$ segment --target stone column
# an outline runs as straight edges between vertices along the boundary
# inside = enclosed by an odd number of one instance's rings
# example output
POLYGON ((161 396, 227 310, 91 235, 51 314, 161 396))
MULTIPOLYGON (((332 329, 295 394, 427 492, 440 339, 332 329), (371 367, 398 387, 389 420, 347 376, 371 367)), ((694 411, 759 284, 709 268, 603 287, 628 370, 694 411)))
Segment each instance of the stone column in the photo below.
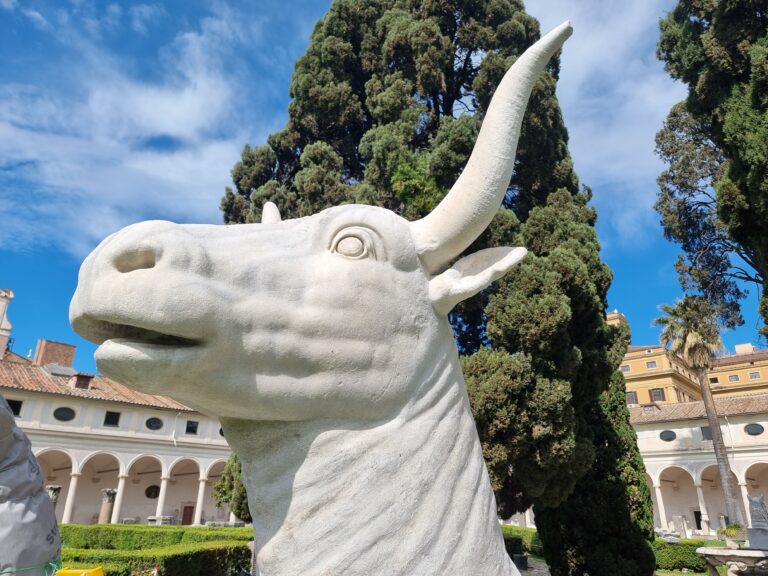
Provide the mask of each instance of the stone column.
POLYGON ((119 519, 125 490, 125 486, 127 478, 126 474, 118 477, 118 481, 117 492, 111 516, 110 523, 115 524, 119 523, 119 519))
MULTIPOLYGON (((163 476, 161 478, 161 482, 157 505, 155 515, 157 517, 163 516, 163 511, 164 509, 168 483, 170 478, 163 476)), ((158 520, 159 523, 159 517, 158 520)))
POLYGON ((73 511, 76 496, 78 481, 80 474, 78 473, 71 473, 69 488, 66 500, 61 523, 63 524, 70 523, 73 511))
POLYGON ((233 524, 234 523, 238 520, 234 512, 230 511, 229 516, 229 522, 233 524))
POLYGON ((112 488, 101 489, 102 495, 102 503, 99 514, 97 524, 105 524, 109 523, 112 514, 116 493, 117 495, 117 490, 112 488))
POLYGON ((62 486, 58 485, 47 485, 46 489, 51 500, 53 505, 54 510, 55 510, 61 490, 62 490, 62 486))
POLYGON ((524 515, 525 519, 526 527, 533 528, 535 528, 535 525, 532 512, 532 510, 530 507, 525 511, 524 515))
POLYGON ((710 524, 707 510, 703 492, 701 484, 696 484, 695 486, 697 494, 698 502, 701 515, 701 519, 702 529, 705 534, 710 534, 710 524))
POLYGON ((207 484, 207 479, 202 479, 202 477, 199 481, 198 491, 193 523, 195 525, 199 525, 201 524, 205 492, 207 484))
POLYGON ((660 484, 654 484, 653 488, 654 487, 656 498, 659 515, 660 524, 662 529, 668 529, 666 514, 663 501, 661 488, 660 484))
POLYGON ((741 492, 743 504, 745 512, 744 517, 747 527, 752 528, 750 509, 748 494, 747 485, 746 483, 740 483, 741 492))

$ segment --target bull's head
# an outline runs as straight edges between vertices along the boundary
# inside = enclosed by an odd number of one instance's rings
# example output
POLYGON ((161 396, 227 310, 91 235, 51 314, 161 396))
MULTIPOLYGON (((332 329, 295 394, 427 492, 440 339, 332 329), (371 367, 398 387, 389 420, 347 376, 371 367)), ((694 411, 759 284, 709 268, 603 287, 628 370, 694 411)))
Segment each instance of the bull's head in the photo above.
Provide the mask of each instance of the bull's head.
POLYGON ((263 223, 233 226, 179 225, 155 220, 130 226, 104 240, 84 262, 69 314, 76 332, 98 344, 96 364, 104 374, 146 392, 168 394, 200 410, 221 417, 266 420, 298 420, 329 417, 379 418, 405 406, 434 364, 435 349, 452 339, 446 316, 457 303, 485 288, 526 256, 525 248, 491 248, 470 255, 447 267, 485 229, 500 206, 512 174, 520 126, 531 88, 548 61, 572 31, 567 22, 548 34, 519 58, 503 79, 489 107, 473 153, 455 186, 429 216, 412 223, 385 209, 358 205, 338 206, 309 217, 282 221, 273 204, 265 205, 263 223))

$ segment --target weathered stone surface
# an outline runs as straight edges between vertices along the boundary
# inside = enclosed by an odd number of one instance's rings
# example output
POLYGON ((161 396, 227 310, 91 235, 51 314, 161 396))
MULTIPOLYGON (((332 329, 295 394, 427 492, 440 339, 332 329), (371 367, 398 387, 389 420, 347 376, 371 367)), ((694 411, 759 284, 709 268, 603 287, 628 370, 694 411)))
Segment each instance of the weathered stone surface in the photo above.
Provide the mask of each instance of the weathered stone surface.
POLYGON ((455 304, 487 287, 525 257, 525 248, 491 248, 450 263, 485 229, 500 206, 511 176, 521 121, 532 86, 550 58, 572 32, 567 23, 548 34, 517 60, 500 84, 487 113, 473 154, 456 185, 430 216, 412 223, 382 208, 353 205, 336 207, 304 218, 282 222, 274 206, 267 206, 262 224, 219 226, 146 222, 131 226, 106 239, 84 262, 70 312, 74 329, 99 345, 96 365, 108 376, 145 392, 169 395, 201 411, 219 417, 230 444, 240 456, 253 521, 258 571, 264 576, 304 574, 387 575, 518 575, 505 551, 491 491, 447 315, 455 304))

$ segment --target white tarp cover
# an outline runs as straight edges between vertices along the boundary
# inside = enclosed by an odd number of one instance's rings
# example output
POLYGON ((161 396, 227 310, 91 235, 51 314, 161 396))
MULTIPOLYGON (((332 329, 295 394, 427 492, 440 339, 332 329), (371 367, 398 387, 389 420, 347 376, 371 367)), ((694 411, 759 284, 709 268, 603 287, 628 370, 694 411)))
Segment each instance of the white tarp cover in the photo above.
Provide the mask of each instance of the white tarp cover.
POLYGON ((43 573, 47 564, 60 559, 60 539, 52 502, 44 486, 40 467, 31 449, 31 443, 24 433, 16 424, 11 410, 4 398, 0 395, 0 573, 20 571, 20 576, 37 576, 43 573))

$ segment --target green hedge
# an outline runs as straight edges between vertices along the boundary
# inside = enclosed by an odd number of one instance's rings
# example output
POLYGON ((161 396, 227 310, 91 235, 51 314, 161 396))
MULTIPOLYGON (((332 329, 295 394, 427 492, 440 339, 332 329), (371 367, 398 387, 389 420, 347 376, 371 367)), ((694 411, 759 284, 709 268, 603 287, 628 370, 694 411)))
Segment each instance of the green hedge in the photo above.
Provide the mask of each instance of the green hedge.
MULTIPOLYGON (((656 539, 652 546, 656 557, 657 568, 665 570, 681 570, 685 569, 697 572, 707 572, 706 564, 703 558, 696 553, 697 548, 706 546, 711 547, 724 546, 723 542, 694 539, 683 539, 678 543, 669 543, 661 539, 656 539)), ((505 525, 501 525, 502 533, 504 537, 506 550, 510 556, 514 553, 525 553, 537 556, 542 556, 542 544, 535 529, 505 525)))
POLYGON ((697 548, 711 545, 708 541, 696 539, 682 539, 677 543, 670 543, 660 539, 656 539, 652 545, 656 559, 657 568, 667 570, 679 570, 686 569, 697 572, 706 572, 707 568, 704 558, 696 553, 697 548))
POLYGON ((509 554, 516 553, 524 553, 531 554, 535 556, 542 556, 543 552, 542 545, 535 528, 530 528, 507 525, 500 525, 505 542, 505 546, 509 554))
POLYGON ((179 544, 227 540, 248 541, 253 540, 253 532, 251 528, 158 526, 109 524, 93 525, 64 524, 60 526, 60 530, 63 546, 77 549, 132 550, 169 546, 179 544))
POLYGON ((161 576, 230 576, 238 564, 250 567, 250 551, 246 543, 241 541, 220 541, 179 544, 142 550, 107 550, 63 548, 62 553, 62 566, 74 568, 104 566, 106 576, 126 576, 151 569, 158 565, 161 576))

